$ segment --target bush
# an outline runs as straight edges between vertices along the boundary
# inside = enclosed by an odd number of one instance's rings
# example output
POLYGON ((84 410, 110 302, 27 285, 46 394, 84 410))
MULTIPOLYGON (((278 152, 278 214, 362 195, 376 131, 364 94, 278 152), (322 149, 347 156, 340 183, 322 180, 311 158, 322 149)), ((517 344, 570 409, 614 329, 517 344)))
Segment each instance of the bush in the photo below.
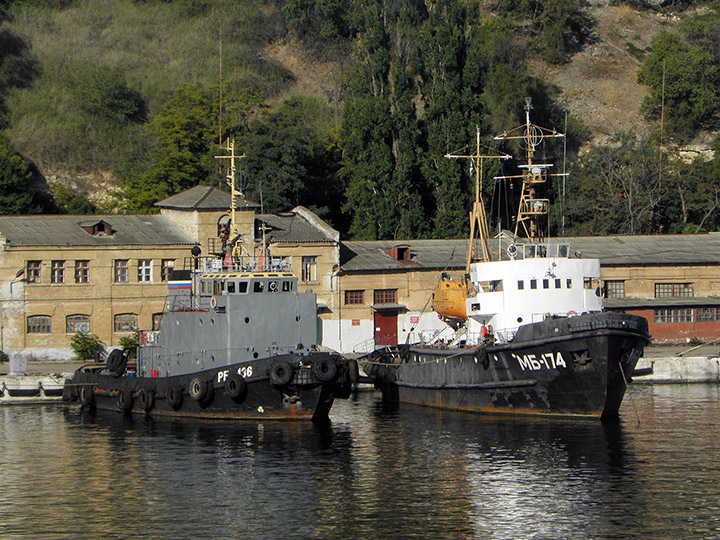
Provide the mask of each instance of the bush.
POLYGON ((101 353, 104 352, 104 344, 95 334, 87 334, 82 332, 78 332, 71 337, 71 348, 75 353, 77 361, 95 361, 99 359, 101 353))
POLYGON ((139 345, 139 331, 135 331, 131 336, 125 336, 119 339, 119 344, 123 349, 129 361, 130 360, 135 360, 137 357, 137 348, 139 345))
POLYGON ((0 351, 0 365, 9 361, 9 357, 8 356, 4 351, 0 351))

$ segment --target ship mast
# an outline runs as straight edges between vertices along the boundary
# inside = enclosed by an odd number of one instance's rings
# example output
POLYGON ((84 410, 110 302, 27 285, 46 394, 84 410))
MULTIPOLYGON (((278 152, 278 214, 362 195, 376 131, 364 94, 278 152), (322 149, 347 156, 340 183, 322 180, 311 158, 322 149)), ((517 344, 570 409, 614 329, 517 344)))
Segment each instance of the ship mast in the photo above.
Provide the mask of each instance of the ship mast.
MULTIPOLYGON (((230 155, 224 155, 214 156, 218 159, 230 159, 228 166, 227 164, 225 179, 231 191, 231 208, 230 206, 231 220, 228 238, 232 239, 237 238, 241 238, 241 233, 238 226, 236 218, 236 197, 244 198, 244 194, 238 189, 236 182, 236 159, 242 159, 246 155, 235 155, 234 140, 227 139, 224 146, 219 149, 228 151, 230 155)), ((243 243, 239 241, 233 245, 233 256, 242 257, 243 243)))
POLYGON ((549 200, 537 198, 536 190, 539 185, 544 184, 549 176, 567 176, 567 172, 549 175, 548 171, 553 164, 533 163, 534 151, 547 137, 554 138, 563 138, 565 134, 532 124, 530 120, 531 100, 526 98, 525 110, 526 114, 526 123, 510 131, 494 137, 494 140, 520 140, 524 142, 527 159, 527 163, 519 166, 523 170, 521 175, 494 177, 498 179, 508 179, 521 178, 523 182, 520 201, 516 218, 516 224, 514 233, 517 238, 522 231, 525 238, 533 242, 541 241, 544 233, 540 227, 541 218, 548 215, 549 200), (512 133, 523 130, 519 135, 512 133))
POLYGON ((474 168, 475 174, 475 198, 472 209, 470 213, 470 231, 469 244, 466 262, 466 272, 469 272, 470 265, 475 259, 475 234, 477 233, 482 253, 481 261, 490 261, 491 257, 489 245, 489 234, 484 205, 482 198, 482 184, 483 162, 486 159, 508 159, 512 157, 506 154, 500 155, 481 155, 480 150, 480 130, 478 126, 476 129, 476 152, 472 155, 446 154, 445 157, 452 159, 471 159, 471 172, 474 168))

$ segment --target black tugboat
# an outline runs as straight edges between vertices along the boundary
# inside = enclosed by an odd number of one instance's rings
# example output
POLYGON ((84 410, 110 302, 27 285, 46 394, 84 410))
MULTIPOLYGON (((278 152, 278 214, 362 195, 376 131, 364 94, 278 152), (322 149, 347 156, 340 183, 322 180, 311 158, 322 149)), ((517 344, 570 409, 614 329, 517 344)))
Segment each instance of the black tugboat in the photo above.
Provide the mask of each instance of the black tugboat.
POLYGON ((526 124, 495 139, 520 139, 527 151, 527 164, 521 166, 523 185, 514 236, 492 257, 481 195, 482 159, 507 156, 481 156, 479 133, 475 155, 449 155, 445 157, 472 159, 476 175, 476 197, 471 218, 471 233, 465 280, 457 281, 443 275, 432 298, 434 311, 455 330, 450 339, 379 349, 366 358, 364 370, 387 400, 458 410, 497 413, 555 415, 608 418, 617 416, 630 377, 649 340, 647 320, 635 315, 603 312, 599 261, 571 251, 568 244, 541 239, 540 220, 548 215, 548 200, 536 197, 536 188, 546 181, 550 165, 532 162, 535 149, 545 138, 565 136, 530 123, 529 102, 526 108, 526 124), (474 259, 475 230, 483 253, 474 259), (519 242, 520 232, 527 240, 519 242))
MULTIPOLYGON (((159 331, 141 333, 135 362, 129 362, 127 353, 119 349, 112 350, 105 364, 92 364, 81 367, 64 384, 63 399, 102 409, 166 416, 232 419, 326 419, 336 397, 347 398, 358 377, 357 362, 317 347, 317 307, 315 294, 297 292, 297 278, 286 268, 264 268, 267 257, 256 258, 243 256, 239 244, 229 244, 224 259, 200 258, 198 249, 189 260, 189 269, 172 271, 169 283, 169 294, 159 331)), ((232 191, 231 228, 235 218, 234 150, 230 144, 232 165, 229 177, 232 191)), ((228 238, 238 238, 240 234, 230 234, 228 238)))

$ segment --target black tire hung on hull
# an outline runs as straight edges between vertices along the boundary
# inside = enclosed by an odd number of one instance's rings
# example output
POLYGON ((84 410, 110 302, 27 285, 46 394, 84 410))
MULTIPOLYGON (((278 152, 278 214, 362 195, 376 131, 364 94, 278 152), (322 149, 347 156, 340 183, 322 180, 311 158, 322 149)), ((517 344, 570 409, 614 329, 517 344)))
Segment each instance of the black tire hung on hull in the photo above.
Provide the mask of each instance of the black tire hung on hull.
POLYGON ((244 401, 247 395, 247 385, 244 379, 238 373, 230 373, 225 382, 225 391, 227 394, 233 401, 240 402, 244 401))
POLYGON ((89 385, 83 385, 79 387, 79 397, 81 404, 86 406, 94 404, 94 399, 93 386, 89 385))
POLYGON ((196 377, 191 380, 189 388, 189 394, 191 398, 198 402, 209 401, 212 397, 212 385, 210 381, 206 381, 199 377, 196 377))
POLYGON ((313 362, 312 371, 316 378, 322 382, 329 382, 337 375, 337 365, 332 357, 323 357, 313 362))
POLYGON ((166 400, 168 404, 173 410, 177 411, 182 405, 183 398, 183 394, 181 388, 174 386, 168 389, 166 393, 166 400))
POLYGON ((150 412, 154 405, 154 391, 142 388, 138 393, 138 400, 141 407, 145 412, 150 412))
POLYGON ((353 359, 347 359, 348 378, 351 383, 357 383, 360 377, 359 372, 359 368, 357 360, 353 359))
POLYGON ((132 390, 125 388, 121 388, 118 392, 116 399, 116 403, 119 409, 123 411, 131 411, 133 404, 133 399, 132 390))
POLYGON ((121 376, 124 372, 126 368, 128 359, 121 349, 114 349, 109 355, 107 361, 107 369, 113 376, 117 378, 121 376))
POLYGON ((283 386, 288 384, 292 379, 294 372, 293 368, 286 360, 278 360, 273 365, 270 372, 270 377, 273 384, 277 386, 283 386))

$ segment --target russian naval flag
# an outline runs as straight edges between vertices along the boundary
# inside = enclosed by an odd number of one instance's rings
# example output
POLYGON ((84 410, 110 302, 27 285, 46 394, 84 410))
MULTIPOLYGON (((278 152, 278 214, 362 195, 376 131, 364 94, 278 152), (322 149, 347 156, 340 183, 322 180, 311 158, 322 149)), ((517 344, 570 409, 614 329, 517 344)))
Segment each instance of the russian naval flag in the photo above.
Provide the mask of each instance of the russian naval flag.
POLYGON ((172 280, 168 282, 168 286, 170 290, 191 289, 192 285, 191 280, 172 280))

